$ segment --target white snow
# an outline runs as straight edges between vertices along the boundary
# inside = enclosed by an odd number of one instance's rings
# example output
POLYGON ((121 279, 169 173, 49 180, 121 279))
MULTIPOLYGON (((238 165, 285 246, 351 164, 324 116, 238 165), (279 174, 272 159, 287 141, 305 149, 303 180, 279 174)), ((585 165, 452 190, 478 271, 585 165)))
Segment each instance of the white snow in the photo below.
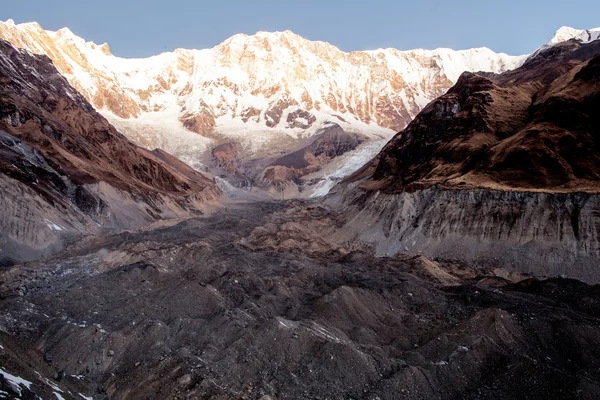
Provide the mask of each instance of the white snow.
POLYGON ((307 326, 308 331, 328 341, 338 343, 344 343, 347 341, 342 338, 338 336, 318 323, 316 322, 312 322, 311 326, 307 326))
POLYGON ((422 109, 431 102, 432 99, 430 99, 420 94, 419 94, 415 96, 415 101, 420 108, 422 109))
POLYGON ((45 378, 45 383, 53 389, 54 391, 59 392, 64 392, 60 388, 52 383, 46 379, 45 378))
POLYGON ((0 27, 4 27, 18 36, 26 37, 27 50, 39 53, 47 52, 44 43, 53 41, 69 70, 62 71, 72 84, 92 99, 101 88, 110 87, 142 108, 141 114, 125 119, 117 117, 106 108, 99 111, 138 144, 151 149, 159 146, 200 170, 204 167, 199 157, 215 142, 184 129, 179 120, 181 114, 207 112, 215 115, 217 135, 238 139, 252 152, 258 152, 278 137, 287 135, 294 138, 311 136, 328 120, 339 123, 344 129, 379 134, 382 129, 377 124, 377 110, 386 104, 405 108, 412 117, 441 92, 436 83, 442 75, 454 83, 463 71, 488 71, 499 72, 519 66, 525 58, 496 53, 486 48, 455 51, 448 49, 398 51, 390 49, 346 53, 327 43, 307 40, 291 32, 259 32, 254 35, 236 35, 211 49, 199 50, 179 49, 143 59, 124 59, 105 52, 107 46, 99 46, 76 36, 66 28, 55 31, 45 31, 37 24, 0 23, 0 27), (317 122, 308 130, 288 128, 287 113, 299 105, 317 117, 317 122), (280 101, 291 106, 285 110, 278 125, 273 128, 266 127, 267 112, 280 101), (252 108, 258 110, 260 122, 242 120, 242 115, 252 108), (406 85, 399 94, 391 83, 394 79, 403 81, 406 85), (355 113, 358 108, 364 108, 363 122, 355 113), (339 121, 334 115, 340 116, 348 122, 339 121))
POLYGON ((339 182, 328 177, 325 177, 322 181, 318 182, 315 186, 313 190, 313 193, 309 196, 312 197, 321 197, 327 195, 335 185, 335 184, 339 182))
POLYGON ((298 327, 299 326, 298 322, 293 321, 280 317, 276 317, 277 320, 280 326, 281 326, 288 329, 294 329, 298 327))
POLYGON ((64 397, 57 392, 52 393, 57 397, 58 400, 65 400, 64 397))
POLYGON ((10 374, 0 367, 0 375, 3 375, 4 379, 11 383, 18 392, 19 397, 21 394, 21 387, 23 386, 27 388, 28 389, 30 389, 32 382, 29 381, 22 378, 21 377, 10 374))
POLYGON ((56 231, 63 231, 65 228, 47 219, 44 219, 44 220, 46 224, 51 230, 56 231))
POLYGON ((592 41, 600 39, 600 28, 596 28, 585 30, 575 29, 571 27, 563 26, 557 30, 555 34, 552 39, 547 43, 550 45, 555 44, 566 41, 571 39, 575 39, 579 40, 584 43, 588 43, 592 41))
POLYGON ((77 394, 83 398, 83 399, 88 400, 93 400, 93 397, 89 396, 89 397, 84 395, 80 393, 77 394))
POLYGON ((365 143, 354 150, 334 159, 331 163, 327 164, 323 169, 315 173, 303 177, 303 180, 308 181, 316 179, 321 179, 318 183, 310 189, 312 189, 311 197, 319 197, 327 195, 332 188, 340 181, 355 172, 373 158, 383 147, 387 143, 388 139, 373 140, 365 143))

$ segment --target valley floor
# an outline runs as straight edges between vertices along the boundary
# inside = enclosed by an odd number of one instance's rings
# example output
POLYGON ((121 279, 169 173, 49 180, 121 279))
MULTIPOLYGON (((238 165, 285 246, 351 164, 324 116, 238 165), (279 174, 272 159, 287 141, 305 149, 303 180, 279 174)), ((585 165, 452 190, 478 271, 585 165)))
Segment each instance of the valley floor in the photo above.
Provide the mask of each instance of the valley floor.
POLYGON ((553 279, 543 281, 471 268, 465 265, 431 261, 421 256, 375 257, 372 248, 354 243, 335 243, 332 239, 343 224, 343 217, 317 203, 297 201, 236 204, 207 217, 186 220, 175 225, 84 240, 52 258, 0 270, 0 397, 76 399, 161 399, 165 398, 234 399, 592 399, 600 397, 600 289, 573 280, 553 279))

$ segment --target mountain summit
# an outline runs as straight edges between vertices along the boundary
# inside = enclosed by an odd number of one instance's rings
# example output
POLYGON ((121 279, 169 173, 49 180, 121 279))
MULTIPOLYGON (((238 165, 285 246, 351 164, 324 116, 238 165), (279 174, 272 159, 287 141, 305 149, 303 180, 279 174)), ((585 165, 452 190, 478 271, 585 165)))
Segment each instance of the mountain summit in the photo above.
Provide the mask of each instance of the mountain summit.
POLYGON ((54 32, 45 30, 37 23, 15 24, 10 20, 0 24, 0 37, 32 52, 49 56, 59 70, 90 103, 137 143, 150 148, 162 147, 193 164, 198 153, 223 137, 235 137, 255 152, 269 148, 270 144, 281 140, 281 131, 294 138, 314 134, 328 121, 337 123, 347 130, 385 134, 402 129, 427 103, 445 92, 464 70, 502 72, 520 65, 525 57, 495 53, 487 48, 456 51, 448 49, 402 51, 387 49, 346 53, 328 43, 309 41, 291 32, 259 32, 251 36, 239 34, 208 50, 189 50, 181 49, 144 59, 124 59, 112 55, 108 46, 84 41, 65 28, 54 32), (187 143, 181 149, 165 142, 187 143))
POLYGON ((555 34, 552 39, 547 43, 550 45, 555 44, 566 41, 571 39, 575 39, 585 43, 600 39, 600 28, 596 28, 585 30, 581 30, 570 27, 564 26, 557 30, 555 34))
MULTIPOLYGON (((107 43, 100 45, 86 41, 66 28, 47 32, 37 22, 17 24, 10 20, 0 23, 0 37, 33 53, 47 55, 61 73, 97 110, 130 139, 147 149, 162 148, 200 171, 214 170, 216 161, 213 150, 221 145, 233 144, 236 149, 239 179, 234 184, 252 186, 252 182, 264 176, 269 165, 284 154, 290 154, 308 145, 326 128, 336 124, 346 132, 363 134, 364 140, 388 138, 405 127, 427 104, 447 91, 464 71, 502 73, 522 65, 528 56, 511 56, 484 48, 454 51, 450 49, 411 50, 382 49, 345 53, 329 43, 307 40, 292 32, 258 32, 254 35, 236 34, 211 49, 199 50, 179 49, 143 59, 127 59, 113 56, 107 43)), ((585 41, 598 37, 599 29, 584 31, 562 27, 551 41, 558 42, 574 38, 585 41)))

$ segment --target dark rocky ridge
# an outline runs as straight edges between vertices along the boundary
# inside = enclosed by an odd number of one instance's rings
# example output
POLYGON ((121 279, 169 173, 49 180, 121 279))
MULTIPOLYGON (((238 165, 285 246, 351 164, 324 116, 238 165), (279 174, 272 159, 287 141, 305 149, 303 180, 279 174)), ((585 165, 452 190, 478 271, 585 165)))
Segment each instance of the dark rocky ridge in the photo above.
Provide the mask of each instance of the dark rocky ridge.
POLYGON ((299 184, 301 177, 317 171, 325 164, 334 158, 357 148, 365 139, 365 138, 358 134, 345 132, 338 124, 330 124, 313 137, 307 145, 296 151, 285 155, 273 161, 263 170, 258 178, 257 186, 267 189, 274 188, 280 191, 291 185, 299 184))
POLYGON ((598 41, 583 45, 575 41, 568 41, 541 51, 519 68, 500 75, 464 73, 456 84, 445 94, 431 103, 400 133, 382 150, 371 177, 360 186, 366 189, 383 190, 387 192, 416 189, 438 184, 448 187, 487 187, 495 189, 506 189, 598 192, 600 177, 600 119, 596 111, 600 106, 600 76, 597 72, 600 61, 600 45, 598 41))
POLYGON ((566 276, 594 283, 600 282, 600 201, 597 193, 600 186, 600 76, 600 41, 585 44, 569 41, 540 51, 518 69, 499 75, 465 73, 447 93, 428 105, 407 128, 388 143, 378 156, 338 187, 327 200, 328 204, 344 208, 351 218, 338 235, 345 239, 356 239, 374 243, 379 254, 392 255, 403 251, 439 258, 530 273, 536 276, 566 276))

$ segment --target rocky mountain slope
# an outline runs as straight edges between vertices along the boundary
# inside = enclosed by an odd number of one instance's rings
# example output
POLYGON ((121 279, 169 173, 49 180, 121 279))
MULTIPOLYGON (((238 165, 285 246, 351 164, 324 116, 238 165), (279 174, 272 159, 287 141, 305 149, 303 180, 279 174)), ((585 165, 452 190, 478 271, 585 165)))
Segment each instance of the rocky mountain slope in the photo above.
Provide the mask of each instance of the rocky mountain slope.
POLYGON ((220 194, 214 182, 171 156, 160 152, 153 153, 137 146, 122 135, 79 94, 56 69, 49 58, 19 49, 0 39, 0 187, 0 206, 3 210, 0 216, 0 257, 3 263, 33 259, 50 254, 83 235, 97 233, 109 229, 127 229, 139 227, 161 219, 197 214, 220 194))
POLYGON ((257 185, 268 190, 273 188, 277 191, 282 192, 289 188, 293 190, 302 190, 302 183, 300 179, 304 176, 319 170, 333 159, 353 150, 366 140, 365 136, 359 134, 346 132, 336 123, 325 127, 316 133, 305 147, 278 158, 270 163, 267 167, 263 169, 257 180, 257 185))
POLYGON ((255 155, 283 146, 287 150, 295 150, 300 142, 317 131, 327 121, 338 123, 346 130, 383 135, 402 129, 427 103, 445 92, 465 70, 500 72, 517 67, 525 58, 498 54, 486 48, 457 51, 448 49, 399 51, 391 49, 346 53, 327 43, 309 41, 289 31, 233 36, 214 48, 205 50, 177 50, 145 59, 124 59, 112 55, 107 44, 97 45, 79 38, 66 28, 54 32, 45 30, 36 23, 15 25, 11 20, 0 24, 0 37, 32 52, 49 56, 60 71, 87 100, 130 138, 150 149, 161 147, 192 165, 202 164, 201 152, 224 141, 239 140, 243 151, 255 155))
POLYGON ((539 53, 517 70, 497 76, 489 76, 465 73, 449 91, 426 107, 408 127, 384 148, 370 182, 363 185, 388 191, 399 191, 412 185, 419 187, 441 184, 453 186, 528 189, 598 191, 600 180, 600 143, 597 138, 600 131, 600 119, 596 111, 600 105, 600 97, 598 91, 600 64, 600 41, 581 47, 577 42, 569 41, 554 46, 539 53))
POLYGON ((376 158, 354 174, 330 201, 348 204, 354 217, 351 232, 366 240, 377 240, 379 253, 390 254, 405 251, 529 272, 538 275, 566 275, 593 282, 600 282, 600 272, 597 267, 600 256, 600 199, 597 194, 600 188, 600 120, 596 111, 600 105, 600 41, 585 43, 579 40, 570 40, 540 50, 518 69, 498 75, 465 73, 447 93, 428 105, 407 128, 390 141, 376 158))

